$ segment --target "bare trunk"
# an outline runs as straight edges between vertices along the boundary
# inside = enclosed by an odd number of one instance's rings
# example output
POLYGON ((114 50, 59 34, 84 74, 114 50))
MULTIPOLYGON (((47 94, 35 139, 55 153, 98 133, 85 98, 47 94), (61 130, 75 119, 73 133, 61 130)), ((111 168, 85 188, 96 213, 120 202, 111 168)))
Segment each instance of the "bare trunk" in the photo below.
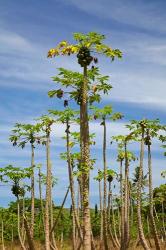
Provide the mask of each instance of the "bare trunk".
POLYGON ((118 248, 120 248, 120 244, 118 239, 116 230, 115 217, 114 213, 113 200, 111 187, 110 186, 111 198, 111 204, 112 216, 113 228, 115 239, 117 249, 118 248))
POLYGON ((84 66, 84 79, 82 84, 81 93, 80 116, 80 130, 81 150, 81 159, 82 177, 83 201, 82 199, 83 205, 83 249, 86 250, 91 250, 91 225, 90 218, 89 197, 89 180, 90 168, 89 141, 89 124, 88 119, 87 94, 87 66, 84 66))
POLYGON ((155 221, 153 213, 153 194, 152 177, 152 169, 151 152, 151 147, 152 146, 148 145, 148 162, 149 178, 149 198, 150 214, 150 219, 153 233, 154 237, 155 245, 157 250, 160 250, 161 248, 160 246, 158 234, 155 221))
POLYGON ((5 250, 4 237, 4 224, 3 219, 2 217, 1 226, 1 238, 2 250, 5 250))
POLYGON ((127 154, 127 144, 125 141, 125 177, 124 200, 124 239, 123 246, 124 244, 123 250, 128 249, 129 245, 130 238, 129 225, 129 166, 127 154))
POLYGON ((17 225, 18 235, 21 246, 22 249, 25 250, 26 250, 26 247, 24 245, 23 240, 21 236, 20 229, 20 202, 18 196, 17 198, 17 225))
POLYGON ((107 250, 109 249, 108 244, 108 231, 107 214, 107 171, 106 154, 106 127, 105 118, 103 118, 104 133, 103 138, 103 164, 104 176, 103 185, 104 183, 103 188, 104 193, 103 196, 103 234, 104 244, 105 250, 107 250))
POLYGON ((99 193, 100 207, 100 240, 102 245, 103 239, 103 211, 102 200, 103 202, 102 195, 101 184, 101 180, 99 180, 99 193))
POLYGON ((62 247, 59 249, 63 249, 63 230, 61 233, 60 243, 60 247, 62 247))
POLYGON ((50 233, 49 235, 50 227, 50 218, 49 207, 50 203, 51 185, 51 171, 50 154, 50 128, 47 128, 48 131, 47 132, 46 150, 47 165, 47 169, 46 186, 46 191, 45 208, 45 248, 46 250, 50 250, 50 233))
POLYGON ((25 216, 23 216, 25 227, 27 238, 28 243, 29 247, 30 250, 35 250, 35 246, 34 243, 30 230, 27 220, 25 216))
POLYGON ((50 231, 50 236, 52 234, 53 230, 55 230, 56 227, 60 217, 65 203, 69 192, 69 186, 68 188, 63 201, 61 206, 59 210, 59 212, 55 221, 54 222, 52 229, 50 231))
POLYGON ((72 208, 72 244, 73 250, 76 250, 76 229, 75 220, 74 216, 73 207, 72 208))
POLYGON ((147 222, 148 236, 148 241, 151 248, 152 248, 152 244, 150 238, 151 235, 150 234, 149 219, 148 215, 147 217, 147 222))
POLYGON ((111 188, 111 182, 109 182, 108 198, 108 200, 107 212, 108 226, 108 232, 110 236, 113 246, 114 247, 118 247, 118 246, 115 239, 114 238, 112 231, 111 225, 110 222, 110 218, 111 204, 111 195, 112 197, 111 188))
POLYGON ((141 214, 141 209, 142 191, 142 187, 143 171, 143 167, 144 151, 144 128, 142 128, 142 136, 141 141, 140 158, 139 175, 139 177, 137 187, 137 211, 138 227, 139 234, 140 240, 142 245, 145 250, 150 250, 150 249, 145 238, 144 231, 143 233, 143 228, 141 214))
POLYGON ((35 208, 35 192, 34 187, 35 189, 34 184, 34 170, 35 166, 34 161, 34 146, 35 145, 31 144, 31 165, 32 169, 31 182, 31 231, 30 229, 31 233, 31 236, 33 239, 34 235, 34 224, 35 208))
POLYGON ((44 209, 42 195, 42 189, 41 174, 41 170, 39 167, 38 177, 39 175, 39 191, 40 205, 40 210, 42 222, 43 228, 44 233, 45 231, 45 226, 44 221, 45 223, 44 216, 44 209))
MULTIPOLYGON (((50 205, 50 228, 53 228, 53 223, 54 219, 53 212, 53 205, 52 196, 52 192, 51 190, 50 205)), ((55 236, 54 229, 51 234, 51 238, 50 236, 51 240, 51 244, 53 250, 54 248, 56 250, 57 248, 55 238, 55 236)))
POLYGON ((162 218, 163 232, 163 237, 166 242, 166 235, 165 222, 165 214, 164 207, 164 203, 162 200, 162 218))
POLYGON ((75 195, 74 184, 73 171, 71 163, 70 149, 69 142, 70 144, 69 133, 69 121, 67 121, 66 124, 67 146, 67 154, 68 170, 69 175, 70 189, 71 193, 72 209, 72 216, 74 217, 75 221, 78 231, 81 242, 83 239, 82 233, 80 225, 79 220, 77 213, 75 202, 75 195))
POLYGON ((123 162, 121 159, 120 164, 120 188, 121 204, 121 250, 123 250, 124 238, 124 201, 123 186, 123 175, 122 166, 123 162))

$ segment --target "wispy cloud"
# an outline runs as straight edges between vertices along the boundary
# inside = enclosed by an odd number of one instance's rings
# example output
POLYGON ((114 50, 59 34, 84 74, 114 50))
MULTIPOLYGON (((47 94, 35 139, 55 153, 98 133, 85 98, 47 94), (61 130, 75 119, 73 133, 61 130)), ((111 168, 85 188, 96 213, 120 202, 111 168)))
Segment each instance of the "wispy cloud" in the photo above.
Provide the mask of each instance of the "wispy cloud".
POLYGON ((165 7, 165 2, 161 1, 136 1, 138 2, 128 0, 124 2, 125 1, 119 0, 114 1, 112 0, 99 0, 85 1, 83 2, 79 0, 71 0, 70 2, 79 9, 86 12, 98 17, 101 19, 115 20, 120 23, 126 24, 143 29, 154 30, 165 32, 166 28, 164 24, 165 19, 165 15, 164 11, 165 7))

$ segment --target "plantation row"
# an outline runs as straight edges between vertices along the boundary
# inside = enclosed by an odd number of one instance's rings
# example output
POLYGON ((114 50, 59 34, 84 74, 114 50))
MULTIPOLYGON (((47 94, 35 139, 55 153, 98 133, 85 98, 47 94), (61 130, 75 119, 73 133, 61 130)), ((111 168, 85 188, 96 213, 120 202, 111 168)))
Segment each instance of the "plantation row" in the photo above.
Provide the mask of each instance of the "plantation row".
MULTIPOLYGON (((64 105, 64 110, 49 110, 47 114, 35 120, 34 124, 16 124, 10 137, 12 144, 23 149, 29 144, 31 148, 31 168, 21 168, 9 165, 0 169, 1 182, 10 184, 12 193, 17 199, 17 203, 11 203, 8 209, 1 209, 1 245, 4 250, 6 241, 11 241, 13 246, 15 240, 19 240, 22 249, 66 249, 82 249, 86 250, 97 249, 119 249, 123 250, 134 249, 140 244, 144 249, 148 250, 153 248, 158 250, 164 248, 166 236, 164 213, 166 208, 166 185, 153 189, 152 177, 153 167, 151 151, 154 141, 158 140, 163 149, 166 148, 166 126, 160 123, 159 119, 152 120, 144 119, 138 121, 133 119, 127 126, 128 134, 112 136, 111 141, 118 148, 115 157, 119 164, 119 168, 115 170, 108 168, 107 159, 107 134, 108 123, 123 119, 123 114, 119 112, 115 113, 111 105, 107 105, 101 108, 93 105, 97 103, 102 104, 103 95, 108 95, 112 87, 107 76, 103 76, 99 70, 98 63, 100 56, 106 56, 112 61, 123 56, 119 49, 113 49, 103 43, 105 36, 93 32, 86 34, 74 33, 75 44, 71 44, 66 41, 62 41, 54 48, 49 50, 48 57, 52 58, 58 56, 71 56, 74 61, 76 56, 78 64, 82 68, 82 72, 77 72, 62 68, 58 68, 58 75, 52 78, 58 87, 48 92, 50 98, 60 99, 64 105), (68 167, 69 186, 61 206, 56 208, 52 200, 57 196, 52 190, 57 181, 53 174, 50 154, 52 129, 55 123, 65 125, 64 145, 66 149, 66 153, 61 153, 61 157, 66 163, 68 167), (98 170, 98 175, 94 178, 98 183, 99 202, 94 209, 90 208, 90 173, 98 164, 98 160, 92 158, 90 151, 91 147, 95 147, 95 134, 89 134, 89 121, 99 121, 103 132, 103 144, 102 148, 103 160, 103 167, 98 170), (46 165, 47 169, 46 176, 43 174, 41 165, 35 164, 35 150, 40 143, 46 149, 46 165), (135 144, 140 154, 136 155, 128 149, 131 144, 135 144), (144 169, 145 151, 148 158, 148 171, 146 174, 144 169), (64 208, 68 194, 72 205, 70 209, 64 208), (75 124, 80 128, 80 132, 72 132, 75 124), (131 176, 130 165, 135 164, 135 171, 131 176), (25 198, 28 190, 31 194, 31 200, 25 198), (36 189, 38 184, 39 197, 36 197, 36 189), (78 111, 70 107, 73 105, 78 106, 78 111), (118 187, 119 193, 113 187, 115 183, 118 187), (38 170, 38 177, 34 174, 38 170), (44 199, 43 190, 46 190, 44 199), (67 241, 68 246, 64 246, 67 241)), ((166 172, 161 172, 161 178, 165 178, 166 172)), ((162 152, 165 157, 166 153, 162 152)))

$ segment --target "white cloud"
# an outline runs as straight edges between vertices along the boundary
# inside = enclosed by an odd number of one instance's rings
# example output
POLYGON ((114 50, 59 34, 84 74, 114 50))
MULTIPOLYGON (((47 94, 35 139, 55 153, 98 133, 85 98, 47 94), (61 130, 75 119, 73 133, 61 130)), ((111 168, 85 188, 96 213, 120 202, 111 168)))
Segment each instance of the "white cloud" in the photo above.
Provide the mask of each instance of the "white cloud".
POLYGON ((0 46, 1 52, 6 53, 11 52, 11 50, 16 53, 17 52, 30 52, 34 51, 34 49, 32 43, 22 36, 14 32, 9 31, 1 29, 0 30, 1 35, 0 38, 0 46))
POLYGON ((124 1, 120 0, 112 1, 114 0, 93 0, 89 1, 71 0, 70 2, 79 9, 88 13, 92 15, 97 16, 101 19, 115 20, 120 23, 120 22, 145 29, 147 29, 165 32, 166 29, 165 24, 165 13, 164 11, 165 7, 165 3, 161 1, 156 2, 148 1, 134 1, 128 0, 124 1))

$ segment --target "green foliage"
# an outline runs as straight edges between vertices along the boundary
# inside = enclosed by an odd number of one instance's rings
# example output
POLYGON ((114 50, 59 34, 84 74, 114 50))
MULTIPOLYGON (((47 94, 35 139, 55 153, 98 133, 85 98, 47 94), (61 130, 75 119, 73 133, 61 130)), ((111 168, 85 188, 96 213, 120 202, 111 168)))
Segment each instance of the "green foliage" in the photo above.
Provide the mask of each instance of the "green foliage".
POLYGON ((56 117, 56 122, 66 123, 67 122, 77 122, 79 112, 71 109, 70 108, 66 108, 66 109, 62 111, 56 110, 49 110, 49 113, 54 116, 56 117))
MULTIPOLYGON (((75 100, 79 105, 81 101, 80 91, 84 77, 81 73, 69 70, 63 68, 59 68, 59 74, 56 76, 52 78, 55 83, 60 84, 61 84, 62 88, 54 90, 49 91, 48 94, 49 98, 56 97, 62 99, 60 98, 65 98, 65 94, 67 96, 64 102, 64 106, 66 106, 65 101, 71 100, 75 100)), ((99 69, 95 67, 93 67, 93 68, 87 71, 88 89, 88 100, 90 105, 91 105, 95 102, 100 102, 101 98, 101 93, 106 94, 108 94, 112 87, 108 82, 109 81, 109 77, 107 76, 103 76, 99 73, 99 69)), ((67 104, 68 106, 68 101, 67 104)))
POLYGON ((4 177, 4 181, 7 182, 12 181, 12 186, 11 190, 14 195, 18 198, 20 196, 24 196, 25 194, 25 187, 29 187, 27 186, 22 186, 20 185, 20 181, 26 178, 30 178, 32 173, 32 168, 24 168, 14 167, 11 165, 9 165, 3 168, 0 168, 1 175, 4 177))
POLYGON ((16 123, 13 130, 12 131, 12 135, 10 135, 9 139, 13 144, 13 146, 17 146, 16 145, 22 148, 23 149, 27 143, 34 145, 34 143, 36 143, 40 144, 41 138, 39 134, 39 133, 41 129, 41 125, 38 123, 34 125, 35 124, 24 124, 16 123))
MULTIPOLYGON (((106 174, 108 180, 111 175, 112 177, 112 178, 116 176, 117 176, 117 174, 114 170, 110 169, 107 169, 106 174)), ((98 170, 98 175, 95 177, 93 178, 97 181, 101 181, 104 177, 104 171, 98 170)))
MULTIPOLYGON (((66 55, 70 56, 72 54, 77 54, 84 48, 86 48, 86 50, 89 50, 92 54, 97 52, 98 54, 102 54, 106 56, 107 57, 111 58, 112 62, 117 56, 117 58, 121 58, 122 56, 122 52, 118 49, 113 49, 109 46, 103 43, 103 41, 105 38, 105 36, 95 32, 90 32, 86 34, 80 33, 75 33, 74 32, 73 37, 76 42, 75 44, 70 44, 66 41, 63 41, 58 44, 55 48, 49 50, 48 55, 48 57, 53 57, 61 55, 66 55)), ((97 62, 96 59, 96 57, 93 57, 92 61, 97 62)), ((90 54, 87 55, 90 56, 90 54)))
MULTIPOLYGON (((137 158, 136 157, 133 152, 129 151, 127 151, 127 158, 129 162, 132 161, 136 161, 137 158)), ((125 158, 125 151, 119 150, 118 153, 117 157, 117 161, 123 161, 125 158)))

